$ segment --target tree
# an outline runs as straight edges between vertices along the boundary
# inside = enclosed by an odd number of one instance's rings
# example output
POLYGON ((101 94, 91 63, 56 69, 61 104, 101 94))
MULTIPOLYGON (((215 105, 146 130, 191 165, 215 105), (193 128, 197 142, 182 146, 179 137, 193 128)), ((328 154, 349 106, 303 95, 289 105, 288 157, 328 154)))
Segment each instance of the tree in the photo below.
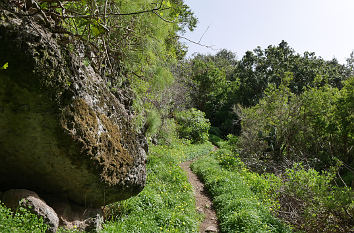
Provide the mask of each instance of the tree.
POLYGON ((270 82, 279 86, 281 82, 281 77, 285 72, 289 72, 293 73, 293 79, 289 86, 292 92, 298 94, 302 93, 305 87, 313 85, 317 76, 321 76, 323 81, 319 85, 329 84, 334 87, 342 88, 341 81, 345 80, 349 75, 349 69, 334 59, 330 61, 326 61, 319 57, 316 57, 314 53, 305 52, 302 56, 298 54, 283 40, 278 46, 269 46, 264 50, 258 47, 252 51, 248 51, 240 61, 235 71, 235 77, 237 77, 239 84, 235 101, 245 106, 254 106, 262 96, 264 91, 270 82))

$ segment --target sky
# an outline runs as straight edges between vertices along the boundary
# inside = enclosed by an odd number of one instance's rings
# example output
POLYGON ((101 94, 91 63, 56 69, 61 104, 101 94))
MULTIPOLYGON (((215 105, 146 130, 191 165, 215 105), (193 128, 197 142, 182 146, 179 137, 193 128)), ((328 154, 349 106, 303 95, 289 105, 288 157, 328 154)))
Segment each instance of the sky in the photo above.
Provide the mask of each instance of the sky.
POLYGON ((213 49, 208 48, 197 45, 182 39, 189 48, 188 57, 195 53, 214 54, 219 50, 224 48, 236 53, 238 59, 242 58, 246 51, 251 50, 259 46, 264 49, 270 45, 278 45, 283 39, 297 52, 301 54, 306 51, 315 52, 316 55, 328 60, 335 58, 341 63, 346 63, 346 59, 354 49, 354 0, 185 0, 185 2, 193 11, 199 22, 194 32, 187 32, 184 36, 189 39, 209 46, 213 46, 213 49))

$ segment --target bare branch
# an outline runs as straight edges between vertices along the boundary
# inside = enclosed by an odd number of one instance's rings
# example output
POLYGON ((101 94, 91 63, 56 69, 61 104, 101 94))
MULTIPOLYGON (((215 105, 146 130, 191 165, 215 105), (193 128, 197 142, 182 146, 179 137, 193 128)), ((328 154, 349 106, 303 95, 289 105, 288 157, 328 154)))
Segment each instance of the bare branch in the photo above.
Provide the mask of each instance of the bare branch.
POLYGON ((210 25, 209 25, 202 35, 199 41, 197 42, 200 43, 202 39, 209 29, 210 27, 210 25))
POLYGON ((214 45, 205 45, 195 41, 189 39, 183 36, 178 36, 180 35, 176 36, 182 39, 187 40, 187 41, 197 45, 211 49, 215 51, 216 51, 218 50, 214 48, 213 49, 214 45))

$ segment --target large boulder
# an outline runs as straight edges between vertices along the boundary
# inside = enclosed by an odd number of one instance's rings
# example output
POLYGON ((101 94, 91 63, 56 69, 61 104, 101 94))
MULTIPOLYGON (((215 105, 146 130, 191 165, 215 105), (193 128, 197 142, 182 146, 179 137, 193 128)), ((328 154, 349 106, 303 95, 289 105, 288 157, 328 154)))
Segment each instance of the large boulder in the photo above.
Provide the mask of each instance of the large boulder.
POLYGON ((96 207, 128 198, 139 193, 145 185, 146 139, 132 129, 132 116, 126 103, 132 102, 122 89, 112 93, 101 76, 85 63, 65 41, 66 37, 53 33, 35 20, 37 16, 20 16, 0 8, 0 63, 8 62, 8 69, 0 71, 0 191, 16 188, 25 188, 41 194, 54 194, 86 206, 96 207))

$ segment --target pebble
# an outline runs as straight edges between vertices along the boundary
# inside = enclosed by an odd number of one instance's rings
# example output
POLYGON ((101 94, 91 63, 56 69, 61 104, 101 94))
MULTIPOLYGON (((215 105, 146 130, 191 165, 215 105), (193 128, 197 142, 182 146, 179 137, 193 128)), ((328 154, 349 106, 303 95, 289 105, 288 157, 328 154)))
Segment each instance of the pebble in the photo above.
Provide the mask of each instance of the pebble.
POLYGON ((218 232, 218 229, 214 226, 210 226, 206 228, 205 232, 218 232))

